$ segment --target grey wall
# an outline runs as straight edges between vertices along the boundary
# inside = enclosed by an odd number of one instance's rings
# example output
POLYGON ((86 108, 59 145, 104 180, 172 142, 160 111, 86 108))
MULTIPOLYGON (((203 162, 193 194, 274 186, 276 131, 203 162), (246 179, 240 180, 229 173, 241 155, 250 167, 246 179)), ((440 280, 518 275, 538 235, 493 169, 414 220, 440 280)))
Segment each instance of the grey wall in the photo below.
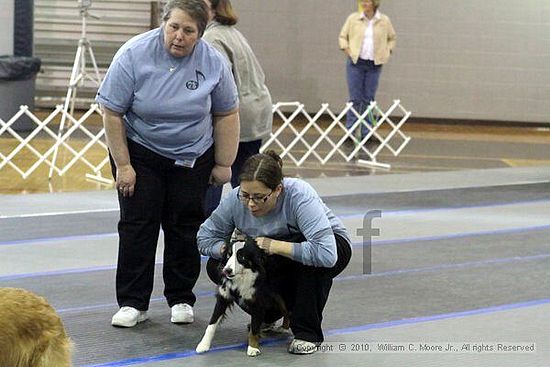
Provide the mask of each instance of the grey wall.
MULTIPOLYGON (((537 122, 550 122, 550 0, 461 0, 383 0, 380 10, 390 17, 398 35, 397 47, 389 64, 384 67, 376 100, 383 106, 387 106, 396 98, 416 117, 537 122)), ((301 101, 309 111, 316 111, 321 103, 328 102, 336 110, 343 107, 347 97, 344 69, 344 55, 338 50, 337 36, 346 17, 357 8, 355 0, 272 0, 268 1, 232 0, 240 18, 238 26, 249 40, 265 70, 274 101, 301 101)))
POLYGON ((14 28, 13 30, 14 22, 14 0, 0 0, 0 55, 13 55, 13 36, 14 28))

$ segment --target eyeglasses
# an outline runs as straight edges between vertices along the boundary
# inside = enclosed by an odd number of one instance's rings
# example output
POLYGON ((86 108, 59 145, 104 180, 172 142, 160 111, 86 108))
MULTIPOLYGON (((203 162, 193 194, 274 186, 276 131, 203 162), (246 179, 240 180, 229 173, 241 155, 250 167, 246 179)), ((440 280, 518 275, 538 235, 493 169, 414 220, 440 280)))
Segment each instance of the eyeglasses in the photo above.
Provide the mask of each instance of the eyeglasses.
POLYGON ((248 205, 249 201, 251 201, 256 204, 262 204, 266 202, 273 193, 272 189, 269 194, 263 195, 259 195, 251 196, 245 193, 242 193, 239 187, 238 197, 241 202, 246 205, 248 205))

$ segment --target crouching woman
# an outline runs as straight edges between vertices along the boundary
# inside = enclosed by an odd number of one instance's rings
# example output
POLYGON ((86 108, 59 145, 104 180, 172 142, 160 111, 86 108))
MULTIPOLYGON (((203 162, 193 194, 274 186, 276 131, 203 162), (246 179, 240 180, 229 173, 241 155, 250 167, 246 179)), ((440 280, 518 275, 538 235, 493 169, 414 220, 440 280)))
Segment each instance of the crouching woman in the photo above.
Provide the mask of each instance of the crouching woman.
POLYGON ((291 178, 283 178, 281 158, 274 151, 269 151, 264 154, 256 154, 246 161, 239 177, 240 185, 227 195, 215 211, 201 226, 197 235, 199 250, 203 255, 210 257, 207 266, 209 276, 216 284, 220 281, 217 270, 225 244, 235 229, 244 234, 256 238, 257 245, 269 254, 277 263, 278 275, 285 275, 279 290, 290 313, 290 327, 294 335, 294 340, 290 343, 288 351, 295 354, 309 354, 315 352, 324 339, 321 326, 324 310, 334 278, 345 269, 351 258, 351 240, 344 225, 323 202, 316 191, 307 183, 299 179, 291 178))

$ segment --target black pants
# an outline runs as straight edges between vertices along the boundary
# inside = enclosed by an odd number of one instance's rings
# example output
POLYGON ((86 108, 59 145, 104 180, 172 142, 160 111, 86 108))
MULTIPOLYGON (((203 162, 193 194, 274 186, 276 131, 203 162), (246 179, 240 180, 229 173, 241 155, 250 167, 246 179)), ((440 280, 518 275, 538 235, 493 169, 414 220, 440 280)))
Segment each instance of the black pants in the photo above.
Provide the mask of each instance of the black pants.
MULTIPOLYGON (((170 307, 178 303, 195 304, 196 298, 192 291, 200 272, 200 256, 196 242, 196 234, 200 225, 204 221, 203 202, 208 180, 214 164, 214 148, 210 149, 197 159, 193 168, 187 168, 175 165, 173 160, 163 157, 135 142, 128 140, 131 163, 137 176, 133 197, 123 197, 119 192, 118 197, 120 207, 118 264, 116 278, 116 292, 119 306, 130 306, 140 310, 147 310, 153 286, 156 249, 161 225, 164 233, 164 254, 163 277, 165 286, 164 294, 170 307)), ((115 165, 111 158, 114 177, 116 175, 115 165)))
MULTIPOLYGON (((256 141, 244 142, 239 143, 237 155, 235 161, 231 167, 232 172, 231 185, 234 188, 240 185, 239 176, 242 171, 242 168, 247 159, 251 156, 258 153, 261 146, 262 140, 254 140, 256 141)), ((208 188, 205 199, 205 216, 209 217, 214 210, 216 209, 220 202, 222 194, 223 186, 216 186, 210 185, 208 188)))
MULTIPOLYGON (((290 313, 290 326, 295 338, 313 342, 323 342, 324 338, 321 325, 323 317, 323 313, 334 278, 346 268, 351 258, 351 247, 349 242, 339 235, 335 235, 337 247, 338 260, 332 268, 328 268, 308 266, 281 256, 273 255, 270 260, 275 260, 276 274, 285 274, 280 279, 277 275, 277 289, 283 298, 290 313)), ((207 272, 211 280, 216 284, 220 284, 219 261, 210 257, 207 263, 207 272)), ((266 322, 275 321, 283 315, 277 315, 277 317, 266 316, 266 322)))

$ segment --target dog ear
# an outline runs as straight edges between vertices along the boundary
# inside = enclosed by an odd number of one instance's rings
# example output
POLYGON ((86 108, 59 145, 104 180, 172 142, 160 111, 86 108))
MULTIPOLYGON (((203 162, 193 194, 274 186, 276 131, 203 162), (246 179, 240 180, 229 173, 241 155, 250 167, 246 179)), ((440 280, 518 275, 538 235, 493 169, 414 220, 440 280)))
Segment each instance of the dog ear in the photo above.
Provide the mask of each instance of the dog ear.
POLYGON ((256 242, 255 238, 248 236, 246 236, 245 241, 245 245, 252 246, 250 245, 256 246, 256 242))
POLYGON ((266 272, 264 268, 267 261, 268 255, 268 253, 263 249, 258 246, 255 238, 247 238, 247 240, 246 244, 252 249, 252 253, 255 258, 255 262, 262 272, 266 272))
POLYGON ((265 256, 267 256, 267 253, 262 249, 258 246, 255 238, 249 237, 247 235, 245 242, 245 246, 251 248, 254 255, 254 256, 259 257, 263 261, 265 256))
POLYGON ((226 241, 222 248, 222 261, 220 262, 224 263, 231 257, 232 253, 233 245, 232 247, 231 243, 226 241))

